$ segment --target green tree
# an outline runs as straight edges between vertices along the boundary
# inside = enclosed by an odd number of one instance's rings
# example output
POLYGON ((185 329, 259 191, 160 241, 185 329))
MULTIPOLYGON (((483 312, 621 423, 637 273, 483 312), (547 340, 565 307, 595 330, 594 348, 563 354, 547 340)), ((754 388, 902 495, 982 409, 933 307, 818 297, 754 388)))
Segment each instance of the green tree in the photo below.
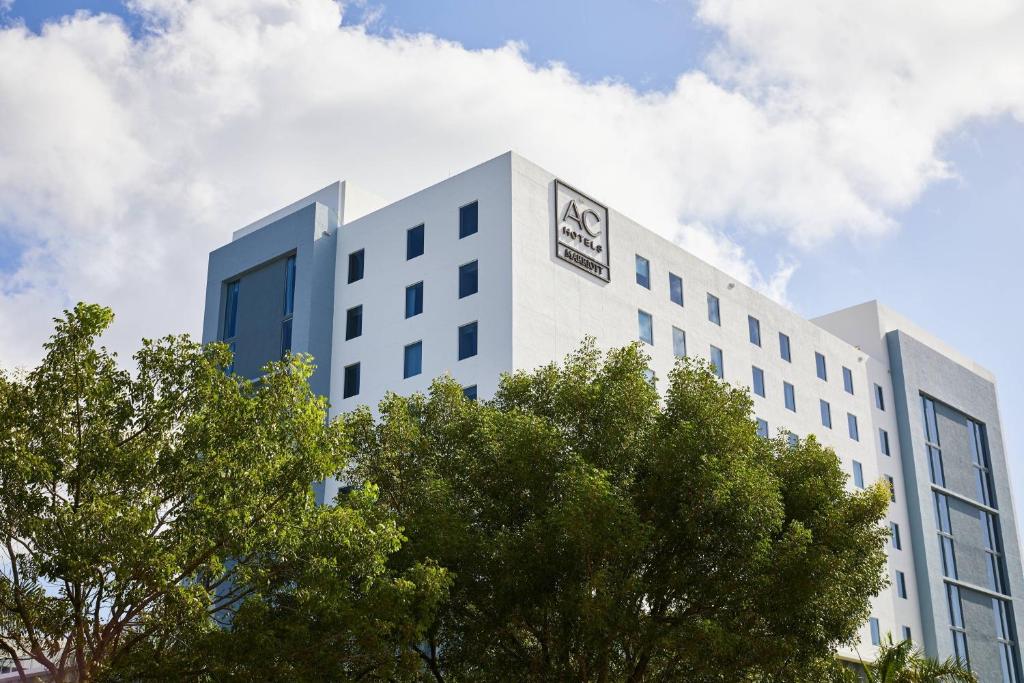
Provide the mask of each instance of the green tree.
POLYGON ((864 667, 867 683, 978 683, 975 675, 952 657, 942 662, 928 657, 908 639, 894 644, 891 636, 880 646, 875 660, 869 663, 862 663, 864 667))
POLYGON ((635 345, 601 355, 590 341, 561 364, 504 376, 493 400, 481 404, 465 400, 459 385, 448 379, 435 380, 428 395, 389 396, 380 403, 377 418, 365 407, 344 417, 355 448, 351 471, 358 482, 377 482, 382 503, 395 513, 409 540, 390 559, 398 571, 432 560, 452 573, 451 595, 422 639, 408 643, 434 680, 520 680, 667 681, 810 680, 807 672, 825 666, 838 644, 852 641, 883 581, 887 489, 881 485, 850 494, 835 454, 809 437, 792 446, 784 440, 757 437, 748 394, 719 382, 702 362, 680 362, 670 375, 663 403, 645 376, 648 360, 635 345))
POLYGON ((182 336, 144 342, 134 357, 134 373, 119 367, 116 356, 97 343, 113 319, 110 309, 81 303, 57 323, 40 365, 29 372, 0 375, 0 584, 0 650, 15 660, 27 656, 44 666, 55 681, 93 681, 126 671, 159 671, 165 663, 190 681, 225 670, 243 677, 258 656, 272 668, 274 648, 297 650, 303 619, 319 607, 347 605, 346 611, 330 615, 336 638, 350 638, 335 667, 401 669, 395 644, 416 637, 415 620, 400 609, 427 609, 443 588, 443 573, 427 564, 410 563, 399 578, 385 572, 387 556, 398 548, 402 537, 393 520, 375 505, 372 486, 335 508, 315 506, 310 484, 343 467, 351 448, 340 423, 327 424, 325 401, 311 394, 307 380, 313 368, 308 358, 294 357, 269 365, 258 383, 224 373, 232 358, 224 345, 201 346, 182 336), (214 644, 223 645, 224 658, 205 662, 186 656, 214 644))

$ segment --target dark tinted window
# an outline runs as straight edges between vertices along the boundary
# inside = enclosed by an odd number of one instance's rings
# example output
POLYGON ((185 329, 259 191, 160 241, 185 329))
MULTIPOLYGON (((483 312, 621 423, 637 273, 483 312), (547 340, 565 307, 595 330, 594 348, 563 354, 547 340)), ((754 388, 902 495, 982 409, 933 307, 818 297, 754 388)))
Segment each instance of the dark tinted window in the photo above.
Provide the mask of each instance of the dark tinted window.
POLYGON ((404 350, 404 372, 403 377, 408 378, 422 373, 422 342, 418 341, 406 346, 404 350))
POLYGON ((476 233, 478 230, 478 202, 475 201, 460 208, 459 213, 459 237, 460 239, 476 233))
POLYGON ((473 322, 459 327, 458 332, 458 359, 460 360, 477 355, 478 331, 477 323, 473 322))
POLYGON ((361 336, 362 332, 362 304, 348 309, 346 316, 346 340, 352 339, 361 336))
POLYGON ((478 261, 473 261, 459 267, 459 298, 464 298, 478 292, 478 261))
POLYGON ((420 256, 424 253, 424 239, 425 225, 421 225, 411 228, 407 232, 407 260, 420 256))
POLYGON ((673 273, 669 273, 670 291, 670 300, 680 306, 684 306, 684 301, 683 282, 681 278, 673 273))
POLYGON ((348 398, 359 394, 360 386, 360 364, 356 363, 345 367, 344 371, 343 394, 343 398, 348 398))
POLYGON ((405 317, 408 318, 421 314, 423 310, 423 283, 419 282, 406 288, 405 309, 405 317))
POLYGON ((352 283, 362 279, 364 275, 364 249, 350 253, 348 264, 348 283, 352 283))

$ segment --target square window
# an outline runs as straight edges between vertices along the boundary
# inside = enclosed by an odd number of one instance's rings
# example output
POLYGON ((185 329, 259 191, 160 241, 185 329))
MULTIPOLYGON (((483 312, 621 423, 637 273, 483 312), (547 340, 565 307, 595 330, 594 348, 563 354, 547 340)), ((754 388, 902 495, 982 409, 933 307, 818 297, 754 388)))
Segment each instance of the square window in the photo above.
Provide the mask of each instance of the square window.
POLYGON ((780 356, 785 362, 791 362, 791 354, 790 339, 788 335, 780 332, 779 334, 780 356))
POLYGON ((673 351, 674 357, 685 357, 686 353, 686 336, 685 331, 675 327, 672 328, 673 351))
POLYGON ((362 332, 362 304, 349 309, 346 314, 346 326, 345 339, 348 340, 361 336, 362 332))
POLYGON ((477 322, 473 322, 459 327, 458 332, 458 359, 461 360, 477 355, 477 347, 478 335, 477 322))
POLYGON ((710 359, 713 371, 719 379, 724 379, 724 364, 723 353, 721 349, 712 345, 710 348, 710 359))
POLYGON ((684 301, 683 282, 681 278, 673 273, 669 273, 670 293, 670 300, 680 306, 684 306, 684 301))
POLYGON ((763 369, 753 366, 752 369, 752 385, 753 391, 757 396, 765 397, 765 381, 763 369))
POLYGON ((403 377, 408 378, 422 373, 422 341, 417 341, 404 347, 404 370, 403 377))
POLYGON ((843 375, 844 387, 845 391, 850 394, 854 394, 853 379, 852 371, 843 365, 842 370, 843 375))
POLYGON ((863 465, 858 461, 854 460, 852 463, 853 475, 854 483, 857 488, 863 489, 864 487, 863 465))
POLYGON ((407 230, 407 261, 424 254, 425 231, 425 225, 421 224, 407 230))
POLYGON ((792 448, 798 447, 799 442, 799 438, 796 434, 792 432, 787 432, 787 439, 788 445, 792 448))
POLYGON ((709 293, 707 294, 708 316, 709 321, 717 325, 721 325, 720 310, 720 303, 718 297, 717 297, 709 293))
POLYGON ((636 262, 636 280, 637 284, 650 290, 650 265, 648 259, 636 254, 635 258, 636 262))
POLYGON ((749 339, 751 343, 759 347, 761 346, 761 336, 759 320, 751 316, 748 316, 748 323, 749 339))
POLYGON ((423 311, 423 281, 415 284, 408 286, 405 293, 405 317, 408 318, 421 314, 423 311))
POLYGON ((872 617, 869 619, 870 629, 871 643, 876 646, 881 644, 880 627, 878 618, 872 617))
POLYGON ((651 345, 654 345, 653 336, 653 320, 650 314, 642 310, 638 310, 639 339, 651 345))
POLYGON ((461 239, 478 232, 478 202, 475 201, 463 206, 459 210, 459 238, 461 239))
POLYGON ((824 355, 818 352, 815 352, 815 356, 817 377, 827 382, 827 375, 826 360, 824 355))
POLYGON ((362 279, 364 276, 364 249, 360 249, 349 254, 348 265, 348 283, 352 283, 362 279))
POLYGON ((343 394, 343 398, 347 398, 358 395, 360 388, 360 363, 355 363, 344 368, 343 394))
POLYGON ((459 267, 459 298, 463 298, 478 292, 478 262, 475 260, 459 267))
POLYGON ((466 399, 470 401, 477 401, 477 385, 471 385, 463 388, 463 394, 466 399))
POLYGON ((881 386, 877 384, 874 385, 875 393, 875 401, 877 409, 881 411, 885 410, 884 394, 881 386))
POLYGON ((823 426, 831 429, 832 427, 830 404, 824 400, 820 400, 821 421, 823 426))
POLYGON ((883 429, 879 429, 880 449, 883 454, 887 456, 891 455, 890 449, 889 438, 887 431, 883 429))
POLYGON ((848 425, 849 437, 855 441, 859 441, 859 431, 857 417, 854 415, 848 413, 848 425))
POLYGON ((758 436, 765 438, 769 438, 769 428, 768 424, 765 420, 760 418, 756 418, 756 428, 758 436))
POLYGON ((907 595, 906 580, 904 572, 896 569, 895 576, 895 581, 898 597, 902 599, 907 599, 907 595))
POLYGON ((796 413, 795 394, 795 390, 793 385, 787 382, 784 382, 784 400, 786 409, 796 413))

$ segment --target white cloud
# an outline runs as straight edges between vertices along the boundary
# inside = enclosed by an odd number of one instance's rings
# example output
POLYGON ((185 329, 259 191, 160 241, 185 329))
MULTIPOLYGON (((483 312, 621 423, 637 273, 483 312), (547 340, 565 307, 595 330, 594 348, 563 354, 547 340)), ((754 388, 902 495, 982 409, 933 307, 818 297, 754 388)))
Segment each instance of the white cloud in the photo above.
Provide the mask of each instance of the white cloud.
MULTIPOLYGON (((110 303, 120 315, 111 346, 131 350, 140 336, 199 329, 207 252, 228 240, 232 230, 339 177, 394 199, 512 147, 781 300, 794 266, 792 253, 843 233, 856 238, 894 229, 891 213, 912 203, 928 184, 953 172, 935 152, 942 136, 972 118, 1009 112, 1024 119, 1024 21, 1020 4, 997 0, 939 7, 927 2, 779 3, 704 0, 699 16, 724 34, 707 70, 683 72, 670 93, 640 93, 617 83, 584 83, 561 65, 531 65, 516 44, 476 52, 426 35, 379 37, 342 23, 340 7, 328 0, 132 0, 152 32, 134 40, 116 18, 78 14, 35 34, 15 25, 0 31, 0 231, 30 246, 14 272, 0 272, 0 358, 6 364, 32 362, 58 310, 81 299, 110 303), (724 229, 777 234, 780 260, 774 272, 763 274, 724 229)), ((376 4, 361 2, 356 9, 372 21, 376 4)))

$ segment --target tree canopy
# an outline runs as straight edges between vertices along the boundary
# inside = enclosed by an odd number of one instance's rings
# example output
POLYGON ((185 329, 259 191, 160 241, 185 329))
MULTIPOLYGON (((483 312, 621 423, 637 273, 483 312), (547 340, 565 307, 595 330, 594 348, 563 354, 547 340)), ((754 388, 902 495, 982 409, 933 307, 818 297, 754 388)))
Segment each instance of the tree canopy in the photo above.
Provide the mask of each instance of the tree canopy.
POLYGON ((342 418, 354 446, 351 473, 357 485, 377 484, 381 503, 396 516, 408 540, 389 560, 398 571, 431 560, 451 573, 450 595, 421 639, 409 644, 435 681, 541 680, 666 681, 814 680, 806 673, 827 668, 838 644, 852 642, 884 580, 887 492, 882 484, 851 493, 835 454, 811 437, 796 442, 757 436, 748 393, 720 382, 701 361, 682 360, 669 375, 662 401, 646 375, 648 360, 636 345, 601 354, 590 341, 563 362, 504 376, 492 401, 466 401, 458 383, 443 378, 434 382, 427 395, 387 396, 375 414, 365 407, 342 418))
POLYGON ((253 680, 288 664, 274 661, 272 642, 301 640, 303 626, 287 618, 299 608, 331 605, 329 619, 342 638, 362 631, 364 637, 341 645, 336 653, 338 670, 403 668, 398 646, 416 636, 414 610, 430 604, 430 591, 444 592, 444 572, 431 566, 409 563, 402 577, 387 574, 386 559, 402 542, 397 524, 374 505, 374 489, 369 486, 337 507, 316 507, 310 485, 343 467, 351 451, 341 423, 327 423, 325 400, 309 392, 310 360, 301 356, 270 364, 257 383, 224 372, 232 360, 224 344, 201 346, 182 336, 143 342, 130 373, 97 340, 113 319, 110 309, 81 303, 57 323, 40 365, 29 372, 0 374, 0 639, 0 649, 21 668, 26 657, 43 666, 54 681, 91 681, 133 670, 139 675, 163 670, 192 681, 216 672, 253 680), (188 657, 213 645, 223 645, 220 658, 188 657))

